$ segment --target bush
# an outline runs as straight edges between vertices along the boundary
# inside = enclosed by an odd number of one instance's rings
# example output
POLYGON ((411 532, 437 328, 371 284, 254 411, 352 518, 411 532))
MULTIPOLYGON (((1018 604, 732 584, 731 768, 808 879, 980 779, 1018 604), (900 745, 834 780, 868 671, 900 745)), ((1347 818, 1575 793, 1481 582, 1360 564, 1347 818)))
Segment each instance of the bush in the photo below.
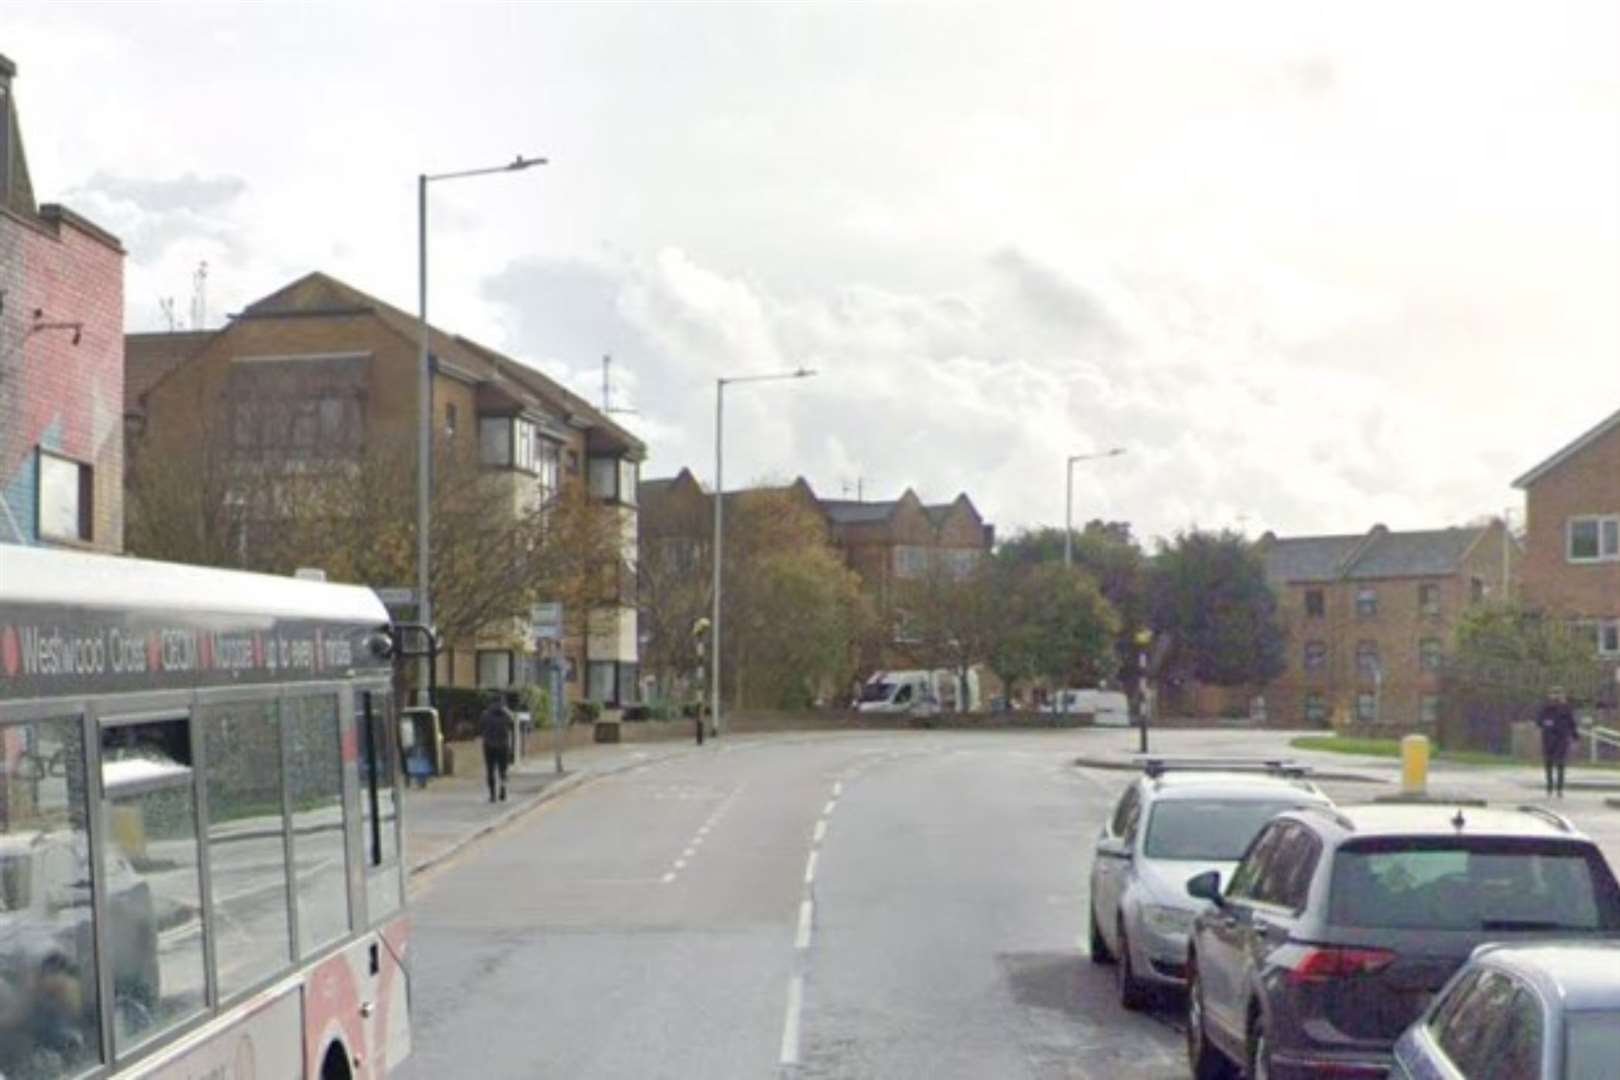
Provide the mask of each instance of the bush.
POLYGON ((580 701, 573 704, 573 711, 572 722, 576 724, 591 724, 596 722, 600 717, 602 710, 600 703, 592 701, 580 701))

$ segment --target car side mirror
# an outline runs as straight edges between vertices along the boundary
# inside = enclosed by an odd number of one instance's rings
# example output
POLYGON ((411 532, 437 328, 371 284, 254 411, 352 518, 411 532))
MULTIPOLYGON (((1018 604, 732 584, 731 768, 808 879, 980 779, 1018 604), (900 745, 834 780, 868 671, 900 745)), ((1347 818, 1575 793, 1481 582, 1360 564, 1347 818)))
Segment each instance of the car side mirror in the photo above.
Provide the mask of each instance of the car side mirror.
POLYGON ((1208 901, 1218 907, 1224 906, 1224 899, 1221 889, 1221 876, 1219 871, 1211 870, 1196 875, 1187 881, 1186 892, 1191 897, 1208 901))

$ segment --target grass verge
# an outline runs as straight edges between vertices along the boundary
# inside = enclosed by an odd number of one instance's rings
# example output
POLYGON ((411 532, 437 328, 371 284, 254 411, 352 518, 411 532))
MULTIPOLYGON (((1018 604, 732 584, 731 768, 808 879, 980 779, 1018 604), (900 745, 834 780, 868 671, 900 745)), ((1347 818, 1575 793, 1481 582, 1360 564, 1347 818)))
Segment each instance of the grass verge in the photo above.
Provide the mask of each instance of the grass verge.
MULTIPOLYGON (((1398 739, 1361 737, 1337 735, 1306 735, 1294 738, 1289 745, 1296 749, 1395 759, 1400 757, 1400 744, 1398 739)), ((1538 764, 1509 756, 1480 751, 1451 751, 1437 750, 1432 752, 1433 760, 1462 764, 1490 766, 1521 766, 1538 764)), ((1572 752, 1569 764, 1571 768, 1593 767, 1590 762, 1581 760, 1572 752)), ((1613 770, 1615 763, 1603 763, 1595 767, 1613 770)))

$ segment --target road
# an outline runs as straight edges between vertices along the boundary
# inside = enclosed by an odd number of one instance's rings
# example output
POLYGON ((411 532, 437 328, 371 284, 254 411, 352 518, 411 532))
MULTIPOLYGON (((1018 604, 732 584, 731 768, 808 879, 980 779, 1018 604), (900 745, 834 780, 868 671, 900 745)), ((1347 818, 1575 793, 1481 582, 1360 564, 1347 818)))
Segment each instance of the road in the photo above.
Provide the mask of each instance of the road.
MULTIPOLYGON (((1128 736, 1110 732, 941 733, 895 732, 790 736, 727 742, 596 781, 543 807, 431 872, 414 893, 412 989, 415 1047, 401 1080, 449 1076, 507 1077, 1108 1078, 1147 1080, 1185 1076, 1177 1000, 1143 1014, 1126 1014, 1115 1002, 1111 969, 1093 966, 1084 953, 1090 844, 1127 775, 1073 767, 1075 755, 1128 736)), ((1365 799, 1367 786, 1323 784, 1336 799, 1365 799)))
POLYGON ((413 981, 415 1049, 402 1080, 457 1075, 499 1077, 1179 1077, 1181 1042, 1172 1018, 1126 1015, 1113 1004, 1110 971, 1091 966, 1083 950, 1087 847, 1121 779, 1073 769, 1074 735, 901 733, 795 737, 710 747, 700 753, 603 779, 552 803, 434 872, 414 900, 413 981))

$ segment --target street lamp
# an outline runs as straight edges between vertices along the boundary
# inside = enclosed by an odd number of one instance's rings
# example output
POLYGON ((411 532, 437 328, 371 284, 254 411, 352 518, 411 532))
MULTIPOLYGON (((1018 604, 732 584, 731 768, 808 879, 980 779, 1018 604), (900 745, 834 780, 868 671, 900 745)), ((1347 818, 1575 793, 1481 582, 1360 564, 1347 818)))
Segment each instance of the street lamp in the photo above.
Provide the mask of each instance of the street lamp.
MULTIPOLYGON (((417 621, 426 626, 432 626, 429 565, 431 550, 429 533, 430 525, 432 424, 432 392, 428 321, 427 230, 427 189, 429 183, 523 170, 548 163, 545 158, 525 158, 519 154, 512 162, 501 166, 436 174, 419 174, 418 182, 419 276, 418 439, 417 472, 417 621)), ((431 683, 431 671, 423 686, 431 683)))
POLYGON ((1069 456, 1067 460, 1066 477, 1066 500, 1064 546, 1064 565, 1066 569, 1072 565, 1072 482, 1073 466, 1078 462, 1116 457, 1126 453, 1125 448, 1113 448, 1104 452, 1069 456))
POLYGON ((711 721, 715 735, 721 734, 720 646, 721 642, 722 558, 723 528, 723 409, 724 391, 727 385, 734 384, 808 378, 818 373, 802 367, 790 372, 720 378, 716 379, 716 421, 713 568, 710 672, 711 721))

